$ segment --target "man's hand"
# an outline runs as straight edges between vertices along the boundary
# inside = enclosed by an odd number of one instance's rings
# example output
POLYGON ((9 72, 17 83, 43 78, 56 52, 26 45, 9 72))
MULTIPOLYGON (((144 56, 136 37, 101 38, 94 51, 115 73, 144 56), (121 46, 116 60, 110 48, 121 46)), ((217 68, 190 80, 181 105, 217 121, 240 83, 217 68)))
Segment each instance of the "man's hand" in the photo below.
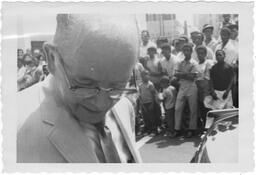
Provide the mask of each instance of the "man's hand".
POLYGON ((227 97, 229 93, 229 91, 225 91, 225 93, 224 93, 222 98, 225 100, 227 97))
POLYGON ((216 93, 214 92, 212 92, 211 95, 214 100, 217 100, 218 98, 216 93))

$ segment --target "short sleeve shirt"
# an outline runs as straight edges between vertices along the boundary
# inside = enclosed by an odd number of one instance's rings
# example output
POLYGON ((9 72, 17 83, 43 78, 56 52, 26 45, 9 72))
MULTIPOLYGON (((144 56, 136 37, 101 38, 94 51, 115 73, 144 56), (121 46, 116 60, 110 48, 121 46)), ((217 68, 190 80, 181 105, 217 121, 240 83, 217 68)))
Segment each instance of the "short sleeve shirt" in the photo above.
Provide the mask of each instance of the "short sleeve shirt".
POLYGON ((202 64, 198 64, 197 67, 198 74, 197 76, 197 80, 209 80, 210 78, 210 70, 211 68, 214 64, 215 63, 211 60, 205 60, 202 64))
MULTIPOLYGON (((189 61, 184 60, 178 63, 176 71, 178 72, 185 73, 198 73, 197 68, 197 62, 193 60, 192 61, 192 57, 189 61)), ((180 81, 179 81, 181 85, 190 84, 194 82, 192 81, 186 80, 184 79, 180 79, 180 81)))

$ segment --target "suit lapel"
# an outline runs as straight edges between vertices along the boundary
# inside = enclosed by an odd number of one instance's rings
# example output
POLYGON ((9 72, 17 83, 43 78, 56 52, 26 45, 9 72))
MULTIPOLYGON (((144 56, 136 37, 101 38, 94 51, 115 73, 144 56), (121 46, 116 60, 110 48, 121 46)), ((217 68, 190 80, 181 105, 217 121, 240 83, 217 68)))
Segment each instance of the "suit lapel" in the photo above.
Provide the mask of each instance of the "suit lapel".
POLYGON ((86 135, 76 120, 70 116, 70 115, 64 108, 57 104, 55 102, 52 98, 52 94, 45 89, 40 92, 40 97, 41 105, 40 105, 41 115, 43 123, 48 126, 47 129, 49 130, 48 135, 49 140, 66 160, 71 163, 95 163, 99 162, 99 161, 92 146, 91 141, 86 135))
POLYGON ((124 98, 112 108, 112 112, 118 124, 126 142, 134 159, 136 163, 141 163, 142 161, 140 155, 140 154, 136 148, 135 141, 135 136, 131 129, 132 128, 131 123, 131 121, 130 121, 132 117, 135 117, 134 114, 130 108, 129 109, 130 105, 128 99, 124 98))
POLYGON ((49 132, 48 137, 50 141, 58 150, 68 162, 75 163, 98 163, 99 161, 96 156, 93 149, 91 142, 91 140, 87 137, 86 136, 82 129, 79 125, 75 120, 68 116, 61 116, 55 123, 53 129, 49 132))

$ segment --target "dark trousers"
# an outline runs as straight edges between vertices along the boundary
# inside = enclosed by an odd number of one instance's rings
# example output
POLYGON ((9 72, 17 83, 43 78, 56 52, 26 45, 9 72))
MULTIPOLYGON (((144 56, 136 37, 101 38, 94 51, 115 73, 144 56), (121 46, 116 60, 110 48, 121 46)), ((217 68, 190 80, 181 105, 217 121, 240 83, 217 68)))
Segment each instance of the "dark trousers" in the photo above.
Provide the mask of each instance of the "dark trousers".
POLYGON ((232 94, 233 106, 237 108, 238 108, 239 104, 238 95, 238 84, 234 84, 232 87, 232 94))
POLYGON ((209 80, 198 80, 200 81, 196 81, 196 82, 198 89, 198 107, 199 111, 198 116, 199 114, 198 121, 198 125, 200 129, 204 129, 205 127, 206 119, 206 115, 209 110, 209 109, 204 106, 204 98, 210 94, 210 89, 209 80))
POLYGON ((175 113, 175 108, 174 107, 170 109, 165 109, 166 116, 167 128, 168 131, 173 132, 174 130, 174 121, 175 123, 174 119, 175 121, 174 117, 175 113))
POLYGON ((148 132, 153 132, 157 131, 157 116, 155 114, 155 103, 153 102, 149 102, 151 103, 146 103, 142 104, 142 114, 144 119, 145 127, 145 131, 148 132))
POLYGON ((203 102, 199 101, 198 103, 199 109, 199 120, 198 122, 199 128, 204 129, 205 127, 206 121, 206 117, 207 113, 209 110, 209 109, 205 107, 203 102))

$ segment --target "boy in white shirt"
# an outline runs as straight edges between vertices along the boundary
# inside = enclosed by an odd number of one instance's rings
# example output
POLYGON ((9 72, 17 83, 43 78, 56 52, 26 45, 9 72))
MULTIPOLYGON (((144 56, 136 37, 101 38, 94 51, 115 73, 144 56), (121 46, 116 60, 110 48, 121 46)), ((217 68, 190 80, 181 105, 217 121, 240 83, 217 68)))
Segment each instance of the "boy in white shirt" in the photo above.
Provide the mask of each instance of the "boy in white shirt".
POLYGON ((167 131, 166 135, 172 138, 176 136, 177 133, 175 132, 174 128, 175 108, 175 104, 176 100, 177 92, 175 88, 176 87, 171 86, 170 83, 168 76, 163 76, 160 81, 161 86, 163 89, 162 96, 163 104, 165 112, 166 119, 167 125, 167 131))
POLYGON ((204 46, 198 46, 196 49, 196 51, 198 58, 199 61, 197 66, 197 70, 198 72, 196 82, 198 90, 198 98, 199 116, 198 120, 199 118, 200 129, 204 130, 204 128, 206 120, 206 115, 209 110, 209 109, 204 106, 204 98, 210 94, 210 83, 209 85, 210 79, 210 70, 214 63, 213 60, 206 59, 207 51, 206 47, 204 46))

